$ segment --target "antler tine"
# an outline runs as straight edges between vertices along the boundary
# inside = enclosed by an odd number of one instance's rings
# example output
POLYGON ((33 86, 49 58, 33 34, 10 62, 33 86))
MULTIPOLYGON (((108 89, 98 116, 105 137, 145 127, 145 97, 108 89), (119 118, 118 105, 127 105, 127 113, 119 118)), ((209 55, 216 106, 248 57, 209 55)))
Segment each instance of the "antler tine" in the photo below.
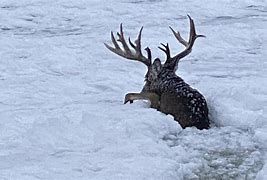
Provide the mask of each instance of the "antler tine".
POLYGON ((111 32, 111 38, 114 45, 116 49, 120 49, 120 48, 116 41, 112 31, 111 32))
POLYGON ((146 47, 145 49, 147 52, 148 58, 151 62, 152 58, 151 51, 149 47, 146 47))
POLYGON ((137 53, 140 55, 142 54, 141 49, 141 36, 143 28, 142 26, 141 28, 138 35, 137 39, 135 41, 137 53))
POLYGON ((112 47, 105 43, 104 44, 106 47, 107 48, 114 53, 120 55, 120 56, 124 56, 122 49, 121 49, 116 41, 112 31, 111 32, 111 38, 113 43, 115 47, 115 48, 112 47))
MULTIPOLYGON (((129 43, 132 48, 136 51, 134 52, 132 52, 125 40, 123 30, 122 24, 120 24, 120 34, 119 32, 117 33, 118 39, 116 42, 115 38, 112 31, 111 34, 111 38, 112 42, 115 47, 112 47, 108 45, 105 43, 104 44, 109 50, 116 54, 120 56, 131 60, 135 60, 139 61, 143 63, 147 66, 149 67, 151 64, 151 59, 148 57, 147 59, 146 57, 142 55, 141 44, 141 35, 143 28, 143 26, 140 30, 137 39, 135 40, 135 44, 131 42, 131 40, 129 37, 129 43), (122 48, 118 45, 117 41, 121 43, 122 44, 122 48)), ((151 56, 151 52, 147 54, 151 56)))
POLYGON ((129 36, 129 44, 135 49, 137 54, 140 55, 142 55, 141 48, 141 35, 143 28, 142 26, 141 28, 138 35, 137 40, 136 38, 135 43, 136 45, 133 44, 130 38, 129 36))
POLYGON ((170 59, 170 49, 168 43, 165 45, 163 43, 161 43, 162 46, 165 47, 163 48, 159 46, 158 48, 164 52, 164 51, 167 57, 167 60, 170 59), (165 49, 164 49, 165 48, 165 49))
POLYGON ((174 29, 173 31, 173 29, 170 25, 169 27, 178 41, 186 47, 188 46, 188 44, 181 36, 178 30, 176 33, 174 29))
POLYGON ((119 37, 118 41, 122 43, 123 47, 127 54, 131 54, 131 51, 128 46, 125 40, 123 31, 122 22, 120 25, 120 33, 117 32, 118 37, 119 37))

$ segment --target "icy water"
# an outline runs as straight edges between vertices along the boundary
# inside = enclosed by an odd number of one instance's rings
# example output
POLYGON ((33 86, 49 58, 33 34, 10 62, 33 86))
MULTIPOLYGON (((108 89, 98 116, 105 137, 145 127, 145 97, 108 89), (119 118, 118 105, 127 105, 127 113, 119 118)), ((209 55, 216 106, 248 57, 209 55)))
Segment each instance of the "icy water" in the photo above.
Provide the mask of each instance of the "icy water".
POLYGON ((0 179, 102 179, 161 179, 165 180, 180 179, 267 179, 266 155, 267 143, 267 67, 266 63, 267 51, 267 6, 265 1, 248 0, 244 1, 207 1, 145 0, 88 1, 82 0, 73 1, 69 0, 1 0, 0 5, 0 171, 0 179), (148 102, 139 102, 129 105, 123 105, 122 101, 126 92, 139 92, 142 87, 146 68, 140 63, 128 61, 111 54, 102 44, 110 41, 110 31, 118 31, 121 21, 124 25, 126 35, 135 38, 140 27, 144 26, 142 43, 143 47, 149 46, 152 50, 153 57, 166 58, 156 47, 162 42, 169 42, 172 54, 180 52, 183 47, 179 45, 169 30, 168 25, 179 31, 187 39, 188 27, 187 13, 195 20, 197 32, 206 35, 205 39, 198 39, 191 54, 180 62, 177 74, 194 87, 201 91, 207 99, 213 124, 211 129, 200 131, 194 128, 181 129, 171 116, 167 116, 148 107, 148 102))

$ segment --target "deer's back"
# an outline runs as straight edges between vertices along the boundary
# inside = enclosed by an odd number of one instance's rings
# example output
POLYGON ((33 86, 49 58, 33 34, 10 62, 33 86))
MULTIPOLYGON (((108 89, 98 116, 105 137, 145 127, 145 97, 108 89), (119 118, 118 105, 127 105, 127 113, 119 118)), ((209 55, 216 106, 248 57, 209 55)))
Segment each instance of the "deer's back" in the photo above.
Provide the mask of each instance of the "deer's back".
POLYGON ((194 126, 200 129, 205 129, 209 128, 208 107, 205 99, 201 93, 196 90, 192 88, 179 77, 177 76, 172 76, 174 77, 165 79, 161 86, 157 87, 161 90, 159 91, 160 97, 160 111, 166 114, 170 114, 174 116, 175 120, 178 121, 183 128, 188 127, 194 126))

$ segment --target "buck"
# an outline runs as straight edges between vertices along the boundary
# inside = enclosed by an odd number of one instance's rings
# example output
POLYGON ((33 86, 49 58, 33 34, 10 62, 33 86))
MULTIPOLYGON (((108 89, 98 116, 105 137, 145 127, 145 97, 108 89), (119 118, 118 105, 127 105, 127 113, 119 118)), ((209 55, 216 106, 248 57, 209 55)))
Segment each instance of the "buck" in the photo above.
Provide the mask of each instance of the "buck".
POLYGON ((187 41, 183 39, 178 30, 177 32, 170 28, 175 37, 185 48, 183 51, 172 57, 171 56, 170 49, 168 43, 166 45, 160 44, 163 46, 158 48, 166 54, 166 60, 163 65, 158 57, 152 62, 152 57, 150 48, 145 48, 147 55, 147 57, 142 54, 141 45, 141 35, 143 27, 140 30, 137 38, 134 43, 133 43, 129 37, 129 43, 126 42, 123 31, 122 24, 120 24, 120 32, 117 32, 118 40, 115 39, 113 32, 111 32, 111 39, 114 47, 104 43, 107 48, 114 53, 124 58, 141 62, 147 66, 147 72, 145 76, 145 85, 140 93, 129 93, 125 95, 124 103, 130 102, 131 103, 135 100, 149 100, 151 103, 151 108, 154 108, 164 113, 173 115, 175 120, 178 121, 182 128, 190 127, 194 126, 199 129, 207 129, 210 127, 210 123, 208 115, 208 109, 206 101, 202 94, 188 84, 180 77, 175 74, 179 61, 191 52, 195 41, 199 37, 206 37, 203 35, 198 35, 197 36, 193 19, 188 15, 190 23, 190 31, 189 40, 187 41))

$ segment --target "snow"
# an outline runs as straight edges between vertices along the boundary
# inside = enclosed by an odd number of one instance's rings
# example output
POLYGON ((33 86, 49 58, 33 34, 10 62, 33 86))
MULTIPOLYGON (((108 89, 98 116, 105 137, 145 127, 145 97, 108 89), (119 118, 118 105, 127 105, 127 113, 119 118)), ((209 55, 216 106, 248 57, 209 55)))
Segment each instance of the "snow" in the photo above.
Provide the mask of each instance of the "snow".
POLYGON ((267 179, 267 80, 266 63, 267 51, 266 35, 267 5, 265 0, 228 0, 224 1, 214 0, 195 1, 127 0, 106 1, 66 0, 1 0, 0 5, 0 127, 0 179, 93 179, 97 180, 140 179, 255 179, 262 180, 267 179), (110 42, 110 30, 117 31, 122 21, 127 36, 135 37, 140 27, 144 26, 142 43, 143 47, 150 46, 153 56, 165 59, 164 54, 157 49, 160 42, 169 42, 173 54, 181 51, 182 46, 178 44, 168 28, 169 25, 181 32, 182 36, 187 37, 188 27, 187 13, 195 20, 197 32, 208 37, 198 39, 191 54, 180 62, 177 73, 190 84, 202 92, 208 101, 213 127, 209 130, 200 131, 195 128, 182 129, 171 117, 149 108, 149 103, 140 101, 132 104, 123 105, 124 95, 128 92, 139 92, 142 87, 146 69, 141 63, 128 61, 112 54, 104 47, 103 42, 110 42))

